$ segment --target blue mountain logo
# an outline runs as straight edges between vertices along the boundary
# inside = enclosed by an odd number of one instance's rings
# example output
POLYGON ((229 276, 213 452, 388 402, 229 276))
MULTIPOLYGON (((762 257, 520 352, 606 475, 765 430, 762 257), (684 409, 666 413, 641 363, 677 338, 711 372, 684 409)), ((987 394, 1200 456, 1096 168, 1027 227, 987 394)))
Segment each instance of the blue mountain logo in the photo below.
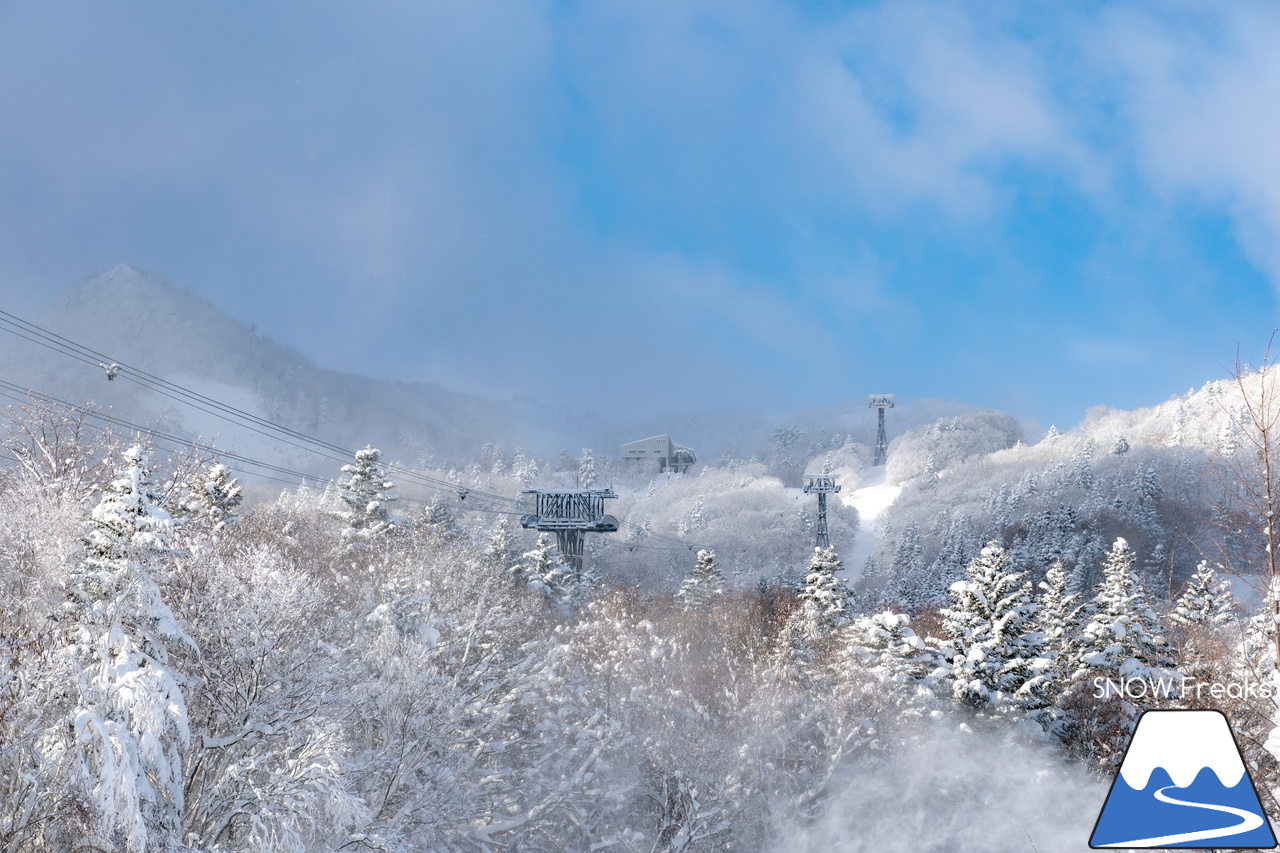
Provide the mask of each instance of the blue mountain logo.
POLYGON ((1142 715, 1091 837, 1090 848, 1154 849, 1159 848, 1203 848, 1266 849, 1275 847, 1277 843, 1224 715, 1214 710, 1147 711, 1142 715))

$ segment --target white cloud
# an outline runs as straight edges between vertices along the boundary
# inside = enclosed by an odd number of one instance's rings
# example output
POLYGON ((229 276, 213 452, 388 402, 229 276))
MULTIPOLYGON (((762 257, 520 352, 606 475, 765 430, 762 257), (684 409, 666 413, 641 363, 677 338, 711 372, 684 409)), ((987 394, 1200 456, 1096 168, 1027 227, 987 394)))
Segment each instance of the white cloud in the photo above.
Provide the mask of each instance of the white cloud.
POLYGON ((850 15, 834 32, 822 34, 806 59, 801 59, 796 101, 797 124, 813 138, 799 142, 821 153, 815 166, 826 169, 849 193, 849 201, 893 213, 922 200, 937 201, 955 213, 985 217, 998 202, 1002 181, 999 170, 1011 160, 1073 171, 1087 166, 1088 158, 1049 93, 1033 48, 1004 31, 998 22, 978 23, 962 6, 908 3, 880 6, 850 15))
POLYGON ((1157 12, 1130 7, 1105 16, 1098 23, 1095 62, 1114 73, 1121 105, 1119 119, 1131 128, 1132 155, 1137 169, 1167 204, 1193 200, 1207 210, 1229 211, 1241 242, 1280 287, 1280 96, 1280 8, 1266 3, 1243 2, 1200 7, 1174 4, 1157 12))

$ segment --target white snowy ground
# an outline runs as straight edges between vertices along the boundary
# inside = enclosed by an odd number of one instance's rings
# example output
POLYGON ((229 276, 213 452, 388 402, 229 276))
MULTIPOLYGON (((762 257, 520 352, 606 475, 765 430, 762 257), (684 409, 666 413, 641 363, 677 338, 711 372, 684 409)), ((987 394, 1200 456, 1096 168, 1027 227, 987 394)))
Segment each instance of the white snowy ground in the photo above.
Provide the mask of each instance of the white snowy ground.
POLYGON ((855 545, 850 554, 840 556, 851 581, 859 576, 867 558, 873 553, 884 529, 884 513, 897 497, 903 487, 886 484, 886 466, 878 466, 863 470, 863 476, 859 488, 841 496, 842 503, 857 509, 860 519, 860 526, 855 545))

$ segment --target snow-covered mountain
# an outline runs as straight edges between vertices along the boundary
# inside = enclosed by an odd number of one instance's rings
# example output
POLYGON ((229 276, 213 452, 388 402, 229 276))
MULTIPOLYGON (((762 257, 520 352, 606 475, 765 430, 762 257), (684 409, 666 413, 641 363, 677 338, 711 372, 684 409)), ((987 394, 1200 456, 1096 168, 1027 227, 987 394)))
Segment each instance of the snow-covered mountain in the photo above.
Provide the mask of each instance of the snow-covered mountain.
MULTIPOLYGON (((497 400, 436 385, 384 380, 322 368, 299 352, 281 344, 158 274, 121 264, 78 282, 35 323, 112 361, 145 371, 251 414, 349 449, 370 443, 384 450, 384 458, 412 465, 464 464, 488 442, 550 455, 592 446, 599 455, 617 454, 620 444, 650 435, 668 433, 709 461, 727 452, 738 458, 771 458, 775 450, 771 435, 783 424, 794 425, 803 442, 790 451, 798 464, 818 446, 848 435, 869 446, 874 443, 874 413, 858 398, 792 414, 752 410, 653 413, 643 418, 627 419, 586 411, 571 411, 536 400, 536 389, 513 400, 497 400)), ((81 360, 9 334, 0 339, 0 379, 75 403, 93 401, 119 417, 188 438, 216 439, 220 448, 308 473, 331 473, 332 464, 313 454, 136 384, 128 368, 110 382, 96 357, 81 360)), ((891 436, 917 425, 972 410, 970 405, 938 400, 915 400, 891 412, 891 436)))
MULTIPOLYGON (((419 465, 430 456, 438 462, 473 455, 486 440, 557 446, 561 438, 550 434, 551 413, 532 404, 493 400, 432 385, 381 380, 322 368, 303 355, 242 324, 210 302, 178 287, 162 275, 120 265, 80 281, 49 311, 35 321, 39 325, 118 362, 143 370, 252 414, 344 447, 381 446, 388 458, 419 465)), ((130 381, 129 370, 110 382, 102 368, 9 335, 0 358, 0 375, 7 381, 73 402, 92 401, 131 421, 148 425, 158 422, 171 434, 217 440, 219 447, 303 470, 332 466, 306 452, 231 423, 222 415, 203 412, 130 381)))
POLYGON ((1220 378, 1155 406, 1128 411, 1097 407, 1075 428, 1064 433, 1052 428, 1040 440, 1017 441, 1004 418, 989 412, 944 419, 902 435, 889 446, 888 477, 903 490, 883 517, 889 533, 876 545, 871 570, 882 574, 887 601, 912 605, 945 600, 948 587, 988 539, 1005 543, 1013 560, 1038 575, 1056 560, 1078 573, 1073 582, 1080 591, 1093 587, 1102 555, 1118 535, 1135 544, 1149 585, 1172 595, 1206 555, 1224 546, 1213 506, 1224 499, 1218 476, 1234 479, 1233 460, 1242 460, 1242 471, 1248 472, 1250 420, 1245 400, 1259 401, 1273 380, 1273 374, 1245 371, 1239 382, 1220 378))

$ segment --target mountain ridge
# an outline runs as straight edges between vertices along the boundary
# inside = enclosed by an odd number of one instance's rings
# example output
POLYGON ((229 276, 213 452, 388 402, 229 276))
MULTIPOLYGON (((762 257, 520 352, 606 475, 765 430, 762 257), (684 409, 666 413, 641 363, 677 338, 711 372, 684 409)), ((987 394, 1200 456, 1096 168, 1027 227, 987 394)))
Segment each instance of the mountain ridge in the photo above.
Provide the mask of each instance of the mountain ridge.
MULTIPOLYGON (((422 464, 428 457, 462 457, 474 453, 485 439, 523 440, 514 405, 433 385, 371 378, 320 367, 312 359, 229 316, 210 300, 180 288, 165 276, 120 264, 75 283, 38 321, 40 325, 110 359, 159 376, 288 427, 340 445, 355 447, 372 442, 408 464, 422 464)), ((208 438, 221 431, 220 446, 242 453, 257 452, 307 469, 316 465, 312 458, 279 446, 248 430, 192 410, 136 384, 118 379, 108 383, 102 370, 16 338, 0 354, 0 366, 11 381, 76 403, 91 400, 136 423, 165 423, 172 432, 208 438)))
MULTIPOLYGON (((599 453, 616 454, 619 444, 649 435, 668 433, 709 461, 726 451, 742 458, 769 454, 769 435, 780 422, 797 423, 807 432, 853 432, 862 443, 874 442, 874 417, 851 399, 786 415, 745 408, 730 411, 660 412, 640 418, 616 419, 543 401, 527 391, 503 401, 427 383, 374 378, 319 366, 314 360, 225 312, 214 301, 186 290, 162 274, 119 263, 73 284, 38 320, 39 325, 124 365, 148 372, 287 427, 351 449, 371 443, 383 450, 385 458, 413 466, 462 464, 491 442, 547 454, 590 447, 599 453)), ((27 341, 12 339, 0 352, 0 368, 9 381, 54 395, 71 403, 92 401, 137 424, 162 424, 167 431, 192 438, 219 436, 218 447, 310 473, 331 473, 332 464, 151 392, 125 379, 108 382, 100 366, 78 362, 27 341)), ((973 410, 973 405, 940 400, 915 400, 894 412, 892 433, 943 415, 973 410)))

